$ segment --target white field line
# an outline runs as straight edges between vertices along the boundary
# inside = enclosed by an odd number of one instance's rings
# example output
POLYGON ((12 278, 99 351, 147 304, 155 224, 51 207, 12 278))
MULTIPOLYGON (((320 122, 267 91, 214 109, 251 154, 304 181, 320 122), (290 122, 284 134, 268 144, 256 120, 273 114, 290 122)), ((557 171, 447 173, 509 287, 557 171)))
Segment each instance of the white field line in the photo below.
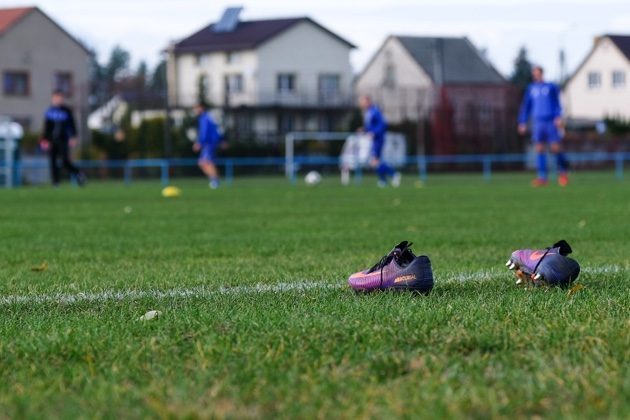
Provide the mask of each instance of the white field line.
MULTIPOLYGON (((166 299, 194 299, 210 297, 220 295, 239 295, 271 293, 276 294, 297 291, 304 291, 341 289, 347 287, 345 282, 331 283, 312 281, 299 281, 290 283, 261 284, 234 286, 221 286, 214 288, 207 286, 202 286, 187 288, 175 288, 164 290, 106 290, 90 292, 38 294, 0 296, 0 306, 7 306, 19 304, 44 304, 51 303, 68 305, 82 303, 100 303, 112 301, 138 300, 148 298, 161 300, 166 299)), ((494 269, 473 272, 453 273, 442 275, 436 275, 436 283, 451 282, 483 281, 501 277, 509 277, 509 271, 494 269)), ((624 273, 628 271, 625 267, 611 265, 586 268, 582 270, 582 275, 594 275, 624 273)))

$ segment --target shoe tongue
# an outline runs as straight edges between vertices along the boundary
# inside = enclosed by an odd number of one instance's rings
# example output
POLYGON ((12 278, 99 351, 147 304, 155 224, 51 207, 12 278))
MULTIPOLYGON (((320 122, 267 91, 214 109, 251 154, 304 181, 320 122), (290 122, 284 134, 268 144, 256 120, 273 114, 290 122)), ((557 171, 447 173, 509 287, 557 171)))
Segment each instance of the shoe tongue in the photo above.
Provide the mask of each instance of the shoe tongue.
POLYGON ((560 255, 567 256, 567 255, 572 253, 572 250, 569 244, 564 240, 561 240, 553 244, 552 248, 559 248, 559 251, 560 255))
POLYGON ((397 245, 378 263, 368 270, 368 272, 372 272, 390 263, 394 259, 399 260, 403 259, 405 260, 409 259, 409 256, 414 257, 410 249, 411 244, 407 241, 403 241, 397 245))
POLYGON ((389 254, 389 256, 396 259, 400 264, 404 265, 413 260, 415 257, 410 247, 412 243, 405 241, 403 241, 395 247, 389 254))
POLYGON ((411 244, 406 241, 403 241, 397 245, 390 251, 389 255, 401 255, 408 249, 411 244))

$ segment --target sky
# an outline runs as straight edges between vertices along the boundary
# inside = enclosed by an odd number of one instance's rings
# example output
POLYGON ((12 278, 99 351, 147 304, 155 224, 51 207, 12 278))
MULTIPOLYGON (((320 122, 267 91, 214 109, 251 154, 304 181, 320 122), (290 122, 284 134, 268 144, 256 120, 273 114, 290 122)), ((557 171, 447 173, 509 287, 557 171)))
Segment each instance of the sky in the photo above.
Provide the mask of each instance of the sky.
POLYGON ((117 44, 130 51, 134 67, 142 58, 152 66, 158 62, 160 52, 170 41, 182 39, 219 18, 227 6, 243 6, 242 20, 248 20, 280 17, 309 16, 359 47, 352 52, 351 60, 356 73, 360 71, 388 35, 449 36, 467 36, 478 48, 487 50, 487 56, 499 71, 506 76, 511 73, 515 56, 522 45, 527 48, 531 61, 544 67, 549 78, 556 79, 560 76, 559 49, 565 49, 569 73, 575 69, 590 50, 594 36, 606 33, 630 34, 630 0, 363 0, 359 1, 337 0, 65 0, 0 0, 0 7, 37 5, 73 35, 97 50, 100 62, 104 62, 112 48, 117 44))

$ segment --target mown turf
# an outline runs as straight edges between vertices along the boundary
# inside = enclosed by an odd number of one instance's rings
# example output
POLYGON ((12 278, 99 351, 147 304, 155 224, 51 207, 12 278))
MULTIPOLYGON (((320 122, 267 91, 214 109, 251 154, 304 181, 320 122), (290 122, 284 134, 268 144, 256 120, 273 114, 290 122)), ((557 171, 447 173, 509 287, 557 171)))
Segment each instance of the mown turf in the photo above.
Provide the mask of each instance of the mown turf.
POLYGON ((433 177, 428 185, 418 189, 409 177, 399 190, 377 190, 370 179, 361 186, 342 188, 331 178, 316 188, 292 187, 279 180, 239 180, 231 187, 210 192, 201 180, 182 181, 183 197, 163 199, 158 184, 93 184, 82 190, 69 187, 0 191, 0 298, 13 296, 183 289, 211 291, 226 286, 307 282, 340 286, 298 290, 231 293, 67 303, 31 302, 0 304, 0 417, 249 417, 354 418, 425 417, 594 417, 627 418, 630 414, 630 300, 628 272, 630 265, 630 183, 615 180, 611 174, 578 174, 569 188, 530 189, 525 176, 498 175, 489 185, 472 176, 433 177), (395 293, 356 295, 343 287, 348 274, 372 264, 402 239, 412 240, 415 252, 428 254, 433 262, 437 286, 429 297, 395 293), (513 248, 547 245, 563 238, 570 242, 584 270, 578 282, 585 287, 572 294, 562 289, 519 289, 503 265, 513 248), (145 323, 137 319, 151 308, 162 311, 162 317, 145 323), (45 261, 49 264, 45 271, 31 271, 45 261))

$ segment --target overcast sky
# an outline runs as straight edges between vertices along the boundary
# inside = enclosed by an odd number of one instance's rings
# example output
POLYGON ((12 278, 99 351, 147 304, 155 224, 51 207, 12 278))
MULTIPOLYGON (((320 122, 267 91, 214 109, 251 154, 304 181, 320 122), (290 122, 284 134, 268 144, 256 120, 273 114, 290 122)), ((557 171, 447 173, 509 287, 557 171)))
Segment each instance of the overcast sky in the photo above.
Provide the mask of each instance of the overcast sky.
POLYGON ((559 75, 558 53, 561 46, 565 48, 570 72, 578 65, 590 48, 594 36, 604 33, 630 33, 630 0, 363 0, 357 1, 329 0, 64 0, 0 0, 0 7, 6 7, 36 4, 72 34, 90 44, 98 51, 100 60, 104 61, 113 46, 119 44, 131 52, 135 66, 141 58, 153 65, 158 61, 159 52, 171 40, 180 39, 218 19, 226 6, 244 5, 243 20, 295 16, 308 16, 359 46, 351 55, 355 71, 360 71, 388 34, 468 36, 477 47, 487 49, 488 57, 505 76, 511 72, 514 58, 520 46, 525 44, 533 61, 544 66, 552 79, 559 75))

